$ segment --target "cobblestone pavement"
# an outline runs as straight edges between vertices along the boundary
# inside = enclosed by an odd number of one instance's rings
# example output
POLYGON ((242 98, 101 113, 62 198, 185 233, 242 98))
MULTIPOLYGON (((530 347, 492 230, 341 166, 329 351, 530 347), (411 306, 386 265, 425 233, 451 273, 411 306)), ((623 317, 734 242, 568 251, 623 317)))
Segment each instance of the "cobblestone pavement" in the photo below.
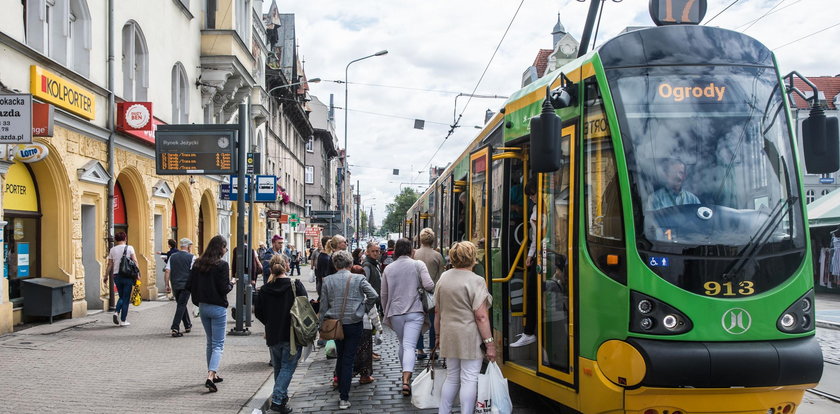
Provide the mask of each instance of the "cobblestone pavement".
MULTIPOLYGON (((289 388, 290 400, 289 406, 293 408, 295 413, 327 413, 331 412, 352 413, 436 413, 437 409, 427 410, 418 410, 411 404, 410 397, 404 397, 399 393, 401 388, 401 369, 399 365, 397 353, 397 339, 394 332, 385 326, 382 345, 374 345, 374 352, 381 354, 381 360, 373 362, 373 376, 377 380, 371 384, 359 385, 358 376, 354 378, 350 393, 351 408, 347 410, 338 410, 338 391, 332 389, 330 382, 335 365, 335 359, 327 359, 322 349, 317 349, 303 362, 299 364, 289 388)), ((511 393, 516 413, 531 414, 552 412, 550 408, 541 406, 541 397, 511 383, 511 393)), ((309 283, 309 277, 304 269, 304 282, 310 292, 310 297, 315 297, 314 283, 309 283)), ((415 367, 415 375, 419 374, 427 361, 418 361, 415 367)), ((273 386, 273 380, 268 380, 266 386, 273 386)), ((427 336, 424 342, 428 344, 427 336)), ((456 409, 455 413, 461 412, 456 409)))
MULTIPOLYGON (((131 307, 128 318, 131 326, 121 327, 112 324, 112 313, 100 313, 96 315, 44 324, 12 334, 0 336, 0 368, 4 381, 0 413, 64 412, 69 413, 227 413, 239 411, 270 375, 268 354, 262 334, 262 325, 255 321, 252 336, 227 336, 219 374, 224 378, 217 393, 209 394, 203 384, 206 378, 205 337, 200 318, 193 318, 193 331, 180 338, 171 338, 169 330, 175 307, 174 301, 145 302, 139 307, 131 307)), ((232 328, 234 322, 229 319, 227 327, 232 328)))

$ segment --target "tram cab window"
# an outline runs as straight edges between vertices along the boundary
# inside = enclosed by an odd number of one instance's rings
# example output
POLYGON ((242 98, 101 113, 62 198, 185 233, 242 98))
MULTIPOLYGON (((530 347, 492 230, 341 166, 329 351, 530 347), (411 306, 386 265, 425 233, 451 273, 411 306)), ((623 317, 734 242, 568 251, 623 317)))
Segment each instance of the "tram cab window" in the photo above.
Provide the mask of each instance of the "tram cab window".
POLYGON ((672 283, 699 294, 709 294, 708 283, 746 283, 745 296, 772 289, 792 275, 804 256, 804 226, 792 142, 784 110, 784 100, 775 70, 770 67, 693 66, 688 67, 648 67, 609 70, 607 74, 615 102, 627 161, 640 253, 653 272, 672 283))

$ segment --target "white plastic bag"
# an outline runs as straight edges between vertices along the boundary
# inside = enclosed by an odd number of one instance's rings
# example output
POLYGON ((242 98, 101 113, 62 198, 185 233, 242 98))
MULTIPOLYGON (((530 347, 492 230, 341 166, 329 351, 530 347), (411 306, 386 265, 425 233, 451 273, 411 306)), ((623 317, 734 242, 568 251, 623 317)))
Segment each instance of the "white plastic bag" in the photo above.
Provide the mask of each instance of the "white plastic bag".
POLYGON ((441 368, 435 369, 433 363, 430 363, 412 382, 411 386, 412 390, 412 396, 411 401, 414 406, 419 409, 427 409, 438 408, 440 403, 442 388, 446 378, 447 370, 441 368))
POLYGON ((478 378, 478 391, 476 405, 474 412, 476 414, 512 414, 512 402, 509 395, 507 379, 505 379, 498 365, 494 362, 490 362, 488 365, 484 374, 480 374, 478 378))

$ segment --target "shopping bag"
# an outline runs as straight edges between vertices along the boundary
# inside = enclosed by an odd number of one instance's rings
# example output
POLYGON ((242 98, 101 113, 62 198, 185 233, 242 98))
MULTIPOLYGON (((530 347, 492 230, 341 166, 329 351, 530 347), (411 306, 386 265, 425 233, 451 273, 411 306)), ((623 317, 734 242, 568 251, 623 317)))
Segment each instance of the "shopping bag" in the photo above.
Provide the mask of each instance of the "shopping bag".
POLYGON ((336 345, 334 340, 329 340, 325 342, 324 350, 325 354, 328 359, 332 359, 337 358, 337 350, 336 345))
MULTIPOLYGON (((412 404, 419 409, 427 409, 438 408, 440 403, 442 388, 446 378, 447 370, 442 368, 434 368, 434 358, 431 358, 425 369, 413 380, 411 385, 412 393, 412 404)), ((435 356, 435 349, 430 354, 435 356)))
POLYGON ((512 413, 512 403, 509 394, 507 381, 502 374, 500 369, 495 362, 490 362, 488 365, 484 374, 480 374, 478 378, 478 391, 476 405, 474 412, 476 414, 508 414, 512 413))
POLYGON ((135 306, 139 306, 142 302, 142 298, 141 297, 139 288, 141 283, 138 279, 134 286, 133 286, 130 299, 131 299, 131 303, 135 306))

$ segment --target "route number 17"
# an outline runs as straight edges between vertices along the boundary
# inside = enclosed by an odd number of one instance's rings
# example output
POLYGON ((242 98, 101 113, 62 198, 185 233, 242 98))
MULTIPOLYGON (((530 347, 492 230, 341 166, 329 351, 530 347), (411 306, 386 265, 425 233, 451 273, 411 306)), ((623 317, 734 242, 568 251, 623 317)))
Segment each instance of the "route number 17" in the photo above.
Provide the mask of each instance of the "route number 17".
POLYGON ((706 0, 650 0, 650 5, 649 10, 652 18, 657 25, 680 24, 699 24, 702 20, 706 11, 706 0), (675 17, 675 10, 679 15, 679 21, 675 17))

